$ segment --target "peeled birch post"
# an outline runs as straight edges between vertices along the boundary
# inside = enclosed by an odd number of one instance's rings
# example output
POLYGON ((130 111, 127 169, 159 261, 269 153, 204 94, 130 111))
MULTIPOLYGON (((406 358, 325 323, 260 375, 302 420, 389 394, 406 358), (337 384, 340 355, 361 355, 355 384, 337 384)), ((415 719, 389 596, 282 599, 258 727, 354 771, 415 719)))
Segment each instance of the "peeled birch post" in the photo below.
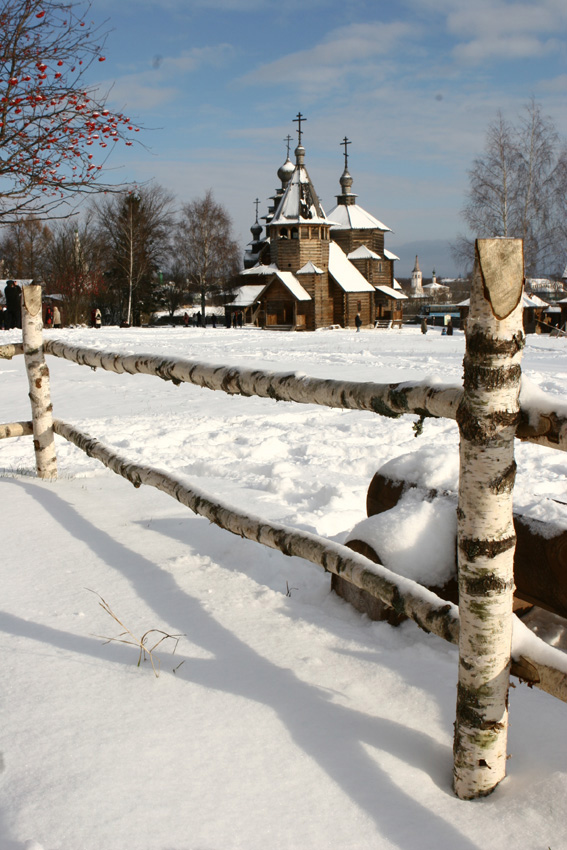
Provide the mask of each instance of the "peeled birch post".
POLYGON ((49 371, 44 357, 42 328, 42 291, 40 285, 25 285, 22 290, 22 324, 24 356, 30 392, 29 397, 31 402, 33 429, 33 438, 37 473, 40 478, 53 479, 57 477, 57 466, 53 428, 52 407, 50 396, 49 371))
POLYGON ((519 419, 520 363, 525 340, 523 329, 523 247, 520 239, 486 239, 477 240, 464 363, 464 394, 456 416, 460 431, 460 467, 458 521, 459 614, 460 618, 458 693, 454 743, 454 790, 461 799, 472 799, 490 794, 506 774, 509 683, 514 580, 513 565, 515 542, 512 508, 512 494, 515 477, 514 438, 519 419))

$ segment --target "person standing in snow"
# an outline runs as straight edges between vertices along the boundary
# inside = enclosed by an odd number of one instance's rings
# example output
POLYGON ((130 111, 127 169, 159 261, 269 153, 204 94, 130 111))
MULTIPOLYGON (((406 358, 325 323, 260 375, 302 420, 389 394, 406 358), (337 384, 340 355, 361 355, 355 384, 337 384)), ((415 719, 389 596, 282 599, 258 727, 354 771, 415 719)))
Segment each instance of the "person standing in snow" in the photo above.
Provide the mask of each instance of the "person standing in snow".
POLYGON ((421 333, 423 334, 427 334, 428 330, 427 316, 422 317, 421 326, 421 333))
POLYGON ((61 314, 59 309, 57 305, 54 305, 53 310, 53 324, 54 328, 61 328, 61 314))
POLYGON ((8 323, 7 327, 10 329, 22 327, 21 312, 21 295, 22 291, 20 286, 13 280, 8 280, 5 289, 6 306, 8 317, 8 323))
POLYGON ((362 324, 362 321, 359 313, 358 312, 355 318, 356 332, 360 332, 360 328, 362 324))

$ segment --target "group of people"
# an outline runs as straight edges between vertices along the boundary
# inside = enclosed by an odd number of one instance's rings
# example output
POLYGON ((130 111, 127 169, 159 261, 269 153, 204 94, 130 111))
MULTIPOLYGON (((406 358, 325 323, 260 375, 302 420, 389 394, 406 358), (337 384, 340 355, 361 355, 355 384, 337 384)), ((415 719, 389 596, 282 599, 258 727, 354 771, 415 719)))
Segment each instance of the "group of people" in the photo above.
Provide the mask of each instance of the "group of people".
MULTIPOLYGON (((206 326, 206 316, 205 319, 205 324, 203 321, 203 317, 200 311, 199 311, 191 317, 186 311, 183 316, 183 322, 185 327, 193 326, 198 327, 206 326)), ((211 324, 213 328, 216 328, 216 315, 212 313, 211 320, 211 324)))
POLYGON ((45 315, 44 324, 46 328, 62 328, 61 317, 61 313, 58 306, 56 304, 52 306, 48 304, 45 309, 45 315))
MULTIPOLYGON (((22 288, 15 280, 7 280, 4 290, 5 302, 5 308, 0 303, 0 329, 8 330, 18 328, 22 328, 22 309, 21 304, 22 288)), ((44 317, 44 326, 47 328, 62 328, 61 312, 57 304, 47 304, 45 308, 44 317)))
POLYGON ((22 327, 21 306, 21 287, 13 280, 8 280, 5 287, 4 292, 6 304, 5 308, 2 308, 0 314, 0 327, 7 330, 22 327))

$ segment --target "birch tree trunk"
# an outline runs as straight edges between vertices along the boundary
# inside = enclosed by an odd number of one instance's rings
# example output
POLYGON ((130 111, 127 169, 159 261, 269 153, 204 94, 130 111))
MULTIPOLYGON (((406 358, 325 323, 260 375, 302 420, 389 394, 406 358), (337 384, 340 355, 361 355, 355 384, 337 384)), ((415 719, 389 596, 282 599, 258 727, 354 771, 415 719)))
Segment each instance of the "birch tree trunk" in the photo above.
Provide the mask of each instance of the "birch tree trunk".
POLYGON ((513 239, 477 240, 464 363, 464 394, 457 415, 460 432, 460 470, 458 522, 459 609, 460 613, 459 674, 454 746, 454 789, 461 799, 471 799, 488 795, 505 776, 508 716, 508 696, 512 632, 513 566, 515 539, 512 511, 512 492, 515 478, 514 439, 519 417, 520 363, 524 340, 522 317, 523 269, 522 241, 513 239))
POLYGON ((42 291, 40 285, 29 285, 22 288, 22 321, 24 356, 30 390, 29 395, 32 411, 33 432, 37 474, 41 478, 53 479, 57 477, 57 466, 55 450, 51 400, 50 396, 49 371, 44 358, 42 330, 42 291))

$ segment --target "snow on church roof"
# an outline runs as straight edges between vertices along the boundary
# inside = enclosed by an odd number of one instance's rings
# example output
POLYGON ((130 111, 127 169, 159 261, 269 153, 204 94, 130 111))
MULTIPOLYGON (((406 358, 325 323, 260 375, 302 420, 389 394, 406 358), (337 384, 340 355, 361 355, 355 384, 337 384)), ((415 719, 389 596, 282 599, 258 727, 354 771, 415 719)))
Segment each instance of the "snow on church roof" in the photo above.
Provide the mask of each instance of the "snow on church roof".
POLYGON ((268 265, 258 263, 254 266, 248 269, 245 269, 240 272, 240 275, 269 275, 273 274, 278 271, 277 266, 273 265, 274 264, 268 265))
POLYGON ((265 284, 248 284, 237 289, 233 301, 226 306, 239 307, 244 307, 251 306, 258 298, 265 287, 265 284))
POLYGON ((380 255, 374 252, 365 245, 362 245, 355 250, 349 253, 347 256, 349 260, 358 259, 381 259, 380 255))
POLYGON ((297 275, 302 274, 324 274, 323 270, 316 266, 312 261, 308 261, 303 267, 296 272, 297 275))
POLYGON ((308 292, 304 288, 297 279, 293 273, 278 271, 274 275, 285 285, 298 301, 311 301, 312 299, 308 292))
POLYGON ((329 218, 336 222, 331 229, 353 229, 357 230, 362 229, 378 229, 384 231, 392 231, 389 227, 377 219, 357 204, 345 205, 339 203, 329 214, 329 218))
POLYGON ((374 287, 370 284, 350 261, 337 243, 331 241, 329 245, 329 272, 340 287, 346 292, 361 292, 374 291, 374 287))
POLYGON ((409 297, 406 294, 387 285, 376 285, 376 290, 381 292, 391 298, 398 300, 405 300, 409 297))

